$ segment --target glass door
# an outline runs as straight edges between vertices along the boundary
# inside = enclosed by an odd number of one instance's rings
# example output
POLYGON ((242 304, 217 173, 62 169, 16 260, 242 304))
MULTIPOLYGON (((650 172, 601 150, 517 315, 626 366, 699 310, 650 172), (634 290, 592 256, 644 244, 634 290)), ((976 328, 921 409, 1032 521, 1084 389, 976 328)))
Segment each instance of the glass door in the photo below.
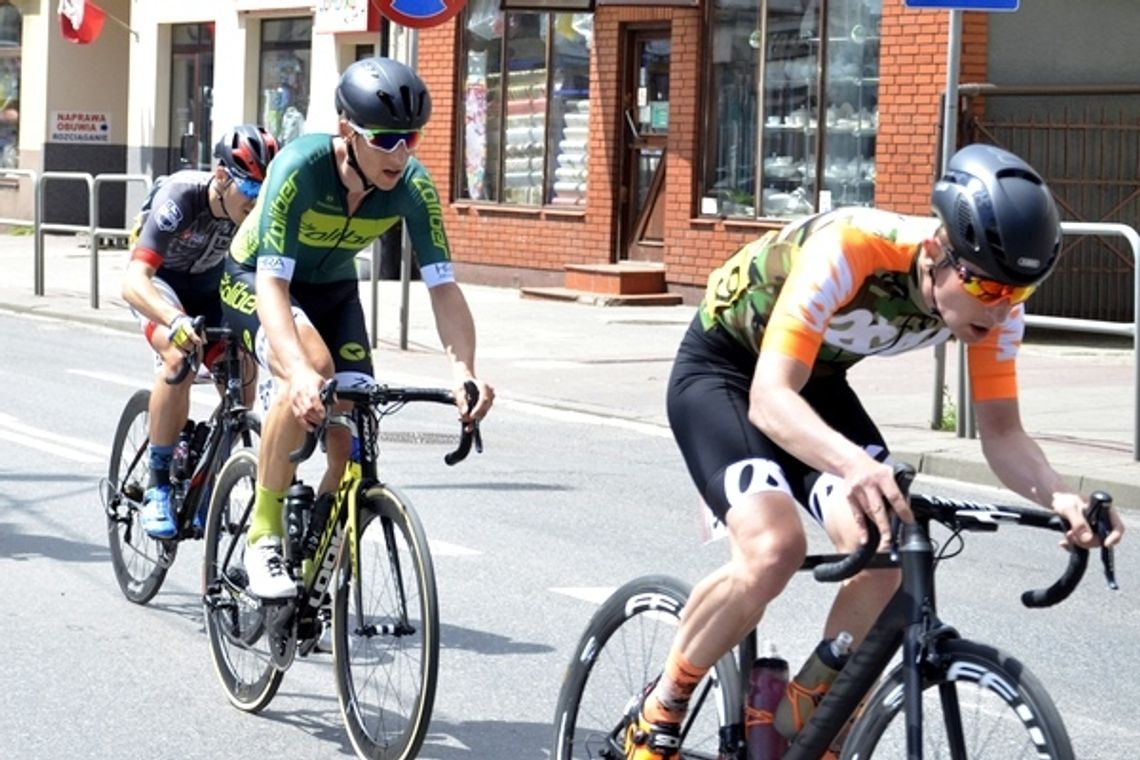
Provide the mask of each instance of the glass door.
POLYGON ((664 258, 664 183, 669 116, 669 64, 671 48, 669 27, 651 29, 637 28, 626 30, 624 44, 626 52, 623 75, 623 106, 621 118, 622 169, 618 200, 618 225, 619 259, 662 262, 664 258))
POLYGON ((168 173, 184 169, 208 170, 212 163, 211 126, 212 100, 214 29, 213 23, 177 24, 172 27, 172 54, 169 144, 172 148, 167 168, 168 173))

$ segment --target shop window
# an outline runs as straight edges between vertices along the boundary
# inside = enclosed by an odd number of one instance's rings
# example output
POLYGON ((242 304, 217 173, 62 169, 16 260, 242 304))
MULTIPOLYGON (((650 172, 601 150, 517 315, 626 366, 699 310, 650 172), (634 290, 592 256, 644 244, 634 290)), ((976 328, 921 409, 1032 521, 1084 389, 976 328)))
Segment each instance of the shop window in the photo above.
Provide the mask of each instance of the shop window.
POLYGON ((498 0, 471 0, 466 9, 463 40, 464 75, 459 83, 462 120, 458 198, 522 205, 582 206, 585 202, 586 180, 587 127, 589 108, 589 54, 592 41, 592 14, 519 11, 500 12, 498 0))
POLYGON ((312 29, 311 17, 265 19, 261 23, 261 49, 259 91, 259 111, 262 123, 283 145, 303 133, 309 100, 309 81, 312 29))
POLYGON ((882 0, 809 0, 793 3, 761 0, 745 5, 729 0, 710 2, 711 24, 708 112, 716 116, 708 120, 700 213, 738 217, 794 217, 839 206, 873 205, 875 183, 875 147, 878 124, 879 38, 882 0))
POLYGON ((19 163, 19 148, 18 144, 20 107, 22 13, 7 0, 0 0, 0 168, 16 168, 19 163))

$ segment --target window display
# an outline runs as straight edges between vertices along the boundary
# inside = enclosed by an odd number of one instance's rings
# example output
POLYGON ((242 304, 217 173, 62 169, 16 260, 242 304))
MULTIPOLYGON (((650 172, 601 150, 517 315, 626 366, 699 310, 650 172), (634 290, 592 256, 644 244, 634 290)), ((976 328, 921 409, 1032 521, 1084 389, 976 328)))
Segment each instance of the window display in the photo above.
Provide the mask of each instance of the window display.
POLYGON ((495 0, 473 0, 466 9, 464 42, 467 71, 460 100, 463 106, 462 163, 459 198, 523 205, 584 205, 586 182, 587 123, 589 108, 589 49, 592 33, 591 14, 517 12, 503 13, 495 0))
POLYGON ((262 41, 260 75, 260 102, 259 112, 262 124, 282 145, 303 133, 308 104, 309 67, 312 29, 311 17, 298 18, 270 19, 262 21, 262 41))
POLYGON ((874 204, 875 146, 878 124, 878 79, 881 0, 812 0, 791 10, 768 0, 760 0, 760 7, 746 10, 726 7, 717 15, 713 31, 714 85, 712 94, 718 114, 711 141, 715 151, 708 157, 702 213, 752 217, 794 217, 837 206, 874 204))

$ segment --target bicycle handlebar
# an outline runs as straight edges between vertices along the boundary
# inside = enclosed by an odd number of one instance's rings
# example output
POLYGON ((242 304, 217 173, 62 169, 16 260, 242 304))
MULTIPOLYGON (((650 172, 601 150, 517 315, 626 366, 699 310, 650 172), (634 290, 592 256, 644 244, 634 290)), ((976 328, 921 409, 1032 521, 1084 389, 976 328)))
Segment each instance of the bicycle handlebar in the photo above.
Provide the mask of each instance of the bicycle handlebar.
MULTIPOLYGON (((185 355, 177 371, 172 375, 165 377, 165 383, 172 385, 177 385, 183 382, 192 371, 196 373, 200 362, 200 352, 196 350, 185 355)), ((192 323, 194 332, 199 335, 204 337, 207 331, 205 316, 198 316, 193 319, 192 323)))
MULTIPOLYGON (((1072 547, 1069 562, 1061 577, 1047 588, 1027 591, 1021 595, 1021 602, 1028 608, 1040 608, 1055 605, 1069 596, 1080 582, 1087 568, 1089 550, 1079 547, 1072 547)), ((1112 530, 1107 513, 1112 504, 1112 497, 1103 491, 1096 491, 1090 497, 1090 507, 1087 517, 1089 524, 1102 540, 1112 530)), ((1101 556, 1107 582, 1110 589, 1117 590, 1114 561, 1113 549, 1101 546, 1101 556)), ((1054 529, 1064 532, 1068 530, 1069 522, 1057 516, 1055 521, 1060 524, 1054 529)))
MULTIPOLYGON (((1039 527, 1064 533, 1070 529, 1070 523, 1059 515, 1037 508, 985 505, 909 493, 916 472, 909 464, 896 463, 895 479, 904 496, 909 499, 917 519, 935 520, 954 530, 974 529, 995 531, 1001 522, 1014 522, 1031 527, 1039 527)), ((1029 608, 1051 607, 1067 598, 1079 584, 1087 568, 1089 550, 1079 547, 1072 547, 1068 564, 1060 578, 1047 588, 1026 591, 1021 596, 1022 603, 1029 608)), ((868 541, 841 559, 816 565, 813 569, 815 579, 822 582, 835 582, 849 578, 866 568, 876 556, 880 535, 874 523, 868 521, 868 541)), ((1102 490, 1090 494, 1090 506, 1086 519, 1102 541, 1112 530, 1109 514, 1112 504, 1112 497, 1102 490)), ((1101 546, 1101 557, 1108 588, 1116 591, 1114 549, 1101 546)), ((897 517, 892 517, 892 543, 899 524, 897 517)))
MULTIPOLYGON (((429 402, 454 405, 456 397, 452 391, 444 389, 396 387, 385 385, 375 385, 363 391, 350 390, 341 392, 340 396, 347 400, 372 406, 380 406, 413 402, 429 402)), ((321 398, 325 408, 324 419, 312 430, 307 432, 302 446, 289 454, 289 461, 295 464, 307 459, 312 455, 330 420, 333 405, 337 397, 337 381, 331 378, 322 385, 321 398)), ((444 456, 445 463, 453 466, 467 457, 473 444, 477 453, 482 453, 483 446, 478 422, 473 422, 469 430, 462 423, 459 442, 456 449, 444 456)), ((479 392, 474 382, 466 381, 464 387, 469 409, 478 402, 479 392)))

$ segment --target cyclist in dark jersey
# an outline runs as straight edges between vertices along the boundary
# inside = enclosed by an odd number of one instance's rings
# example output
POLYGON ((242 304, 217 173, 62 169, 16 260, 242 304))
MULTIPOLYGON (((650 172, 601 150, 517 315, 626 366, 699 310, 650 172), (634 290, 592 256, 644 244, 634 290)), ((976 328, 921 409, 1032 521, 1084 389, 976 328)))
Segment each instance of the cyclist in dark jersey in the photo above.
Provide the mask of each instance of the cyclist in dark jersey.
MULTIPOLYGON (((803 505, 843 553, 862 542, 869 519, 888 537, 890 511, 908 522, 913 517, 894 480, 886 443, 846 380, 846 368, 867 356, 899 353, 957 338, 968 347, 970 378, 983 451, 994 472, 1010 488, 1069 519, 1068 543, 1088 547, 1097 541, 1084 518, 1087 501, 1068 486, 1022 427, 1018 410, 1015 362, 1024 327, 1023 303, 1054 267, 1061 243, 1060 223, 1050 191, 1037 173, 1017 157, 996 147, 976 145, 958 151, 932 192, 934 219, 907 217, 872 209, 842 209, 802 219, 747 245, 711 274, 698 314, 680 346, 666 396, 670 424, 691 475, 709 509, 727 530, 733 558, 694 587, 663 671, 628 716, 624 755, 630 760, 657 760, 676 756, 679 732, 692 690, 712 665, 759 623, 767 604, 781 592, 806 555, 806 538, 796 503, 803 505)), ((857 645, 897 587, 897 572, 864 572, 841 587, 825 625, 825 640, 849 631, 857 645)), ((1115 512, 1109 546, 1120 541, 1124 527, 1115 512)))
POLYGON ((218 290, 224 256, 237 227, 252 209, 267 167, 277 150, 276 140, 258 125, 241 125, 224 135, 213 150, 218 163, 211 172, 181 170, 155 185, 143 205, 134 226, 131 258, 125 274, 122 292, 156 354, 156 375, 149 404, 150 480, 140 517, 146 533, 157 538, 171 538, 177 533, 169 501, 171 456, 177 437, 188 417, 192 376, 176 386, 166 383, 164 378, 176 373, 186 353, 206 348, 208 366, 213 357, 192 328, 193 317, 204 316, 209 326, 220 326, 222 314, 218 290))
MULTIPOLYGON (((468 423, 483 417, 491 406, 494 391, 475 376, 475 329, 467 303, 454 277, 438 191, 421 163, 412 156, 432 107, 425 84, 410 68, 389 58, 368 58, 348 66, 336 89, 336 105, 340 118, 338 135, 310 134, 288 143, 270 169, 264 193, 233 241, 220 288, 227 319, 242 331, 246 346, 273 375, 278 391, 264 421, 259 458, 257 491, 245 557, 250 591, 263 599, 293 596, 296 587, 281 564, 283 498, 294 473, 287 454, 301 445, 306 429, 322 420, 324 409, 318 394, 326 378, 336 377, 339 387, 361 387, 373 383, 373 372, 354 256, 402 218, 413 243, 422 278, 429 291, 438 331, 451 365, 460 417, 468 423), (464 381, 474 381, 479 389, 479 403, 470 409, 462 391, 464 381)), ((350 441, 346 430, 331 427, 327 436, 328 467, 317 493, 330 494, 348 456, 350 441)))

